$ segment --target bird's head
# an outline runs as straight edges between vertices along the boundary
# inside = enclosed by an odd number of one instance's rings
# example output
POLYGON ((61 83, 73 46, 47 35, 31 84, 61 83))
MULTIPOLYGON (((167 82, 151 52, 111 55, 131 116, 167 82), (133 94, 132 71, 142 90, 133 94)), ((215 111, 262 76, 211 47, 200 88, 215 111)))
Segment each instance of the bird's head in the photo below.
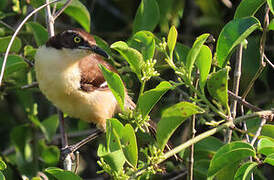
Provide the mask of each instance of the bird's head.
POLYGON ((71 59, 77 60, 82 58, 93 53, 98 54, 106 58, 108 58, 108 54, 103 50, 96 45, 96 42, 93 37, 88 33, 82 30, 78 29, 74 29, 72 30, 67 30, 56 35, 50 38, 46 44, 47 49, 48 48, 54 48, 61 51, 66 54, 66 56, 70 58, 71 59))

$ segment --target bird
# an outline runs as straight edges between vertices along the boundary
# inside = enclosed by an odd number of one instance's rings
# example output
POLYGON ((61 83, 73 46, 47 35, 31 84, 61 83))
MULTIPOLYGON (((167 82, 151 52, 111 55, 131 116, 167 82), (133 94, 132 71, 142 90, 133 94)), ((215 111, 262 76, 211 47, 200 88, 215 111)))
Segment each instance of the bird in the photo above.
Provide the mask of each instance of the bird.
MULTIPOLYGON (((103 65, 109 70, 117 73, 117 70, 104 59, 109 57, 108 55, 104 50, 97 46, 95 39, 92 35, 80 29, 73 29, 71 30, 66 30, 57 34, 49 39, 46 44, 38 48, 35 57, 35 67, 36 77, 40 90, 55 106, 72 117, 96 124, 97 128, 104 132, 106 131, 106 120, 110 118, 115 114, 122 111, 114 96, 109 88, 101 70, 99 64, 103 65)), ((125 90, 125 109, 134 109, 135 105, 125 90)))
MULTIPOLYGON (((114 114, 121 112, 121 109, 115 97, 108 86, 99 65, 103 65, 109 70, 113 72, 118 73, 116 69, 106 61, 109 56, 104 50, 97 46, 96 42, 93 36, 81 29, 70 29, 57 34, 49 39, 46 43, 37 49, 35 57, 35 64, 34 64, 38 85, 42 93, 58 108, 72 117, 77 118, 96 125, 99 130, 85 139, 76 144, 64 148, 63 151, 65 155, 73 152, 102 133, 102 132, 106 132, 106 120, 112 118, 114 114)), ((124 110, 133 110, 136 106, 125 89, 125 97, 124 110)), ((156 123, 150 120, 149 122, 148 130, 153 136, 155 139, 157 127, 156 123)), ((166 145, 166 149, 169 150, 173 148, 169 141, 166 145)))

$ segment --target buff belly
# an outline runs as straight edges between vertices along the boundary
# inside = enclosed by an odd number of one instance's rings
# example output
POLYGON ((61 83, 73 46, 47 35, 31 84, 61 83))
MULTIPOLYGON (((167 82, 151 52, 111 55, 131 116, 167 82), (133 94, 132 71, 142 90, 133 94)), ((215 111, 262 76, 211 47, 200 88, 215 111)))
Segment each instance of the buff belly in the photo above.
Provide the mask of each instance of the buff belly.
POLYGON ((77 61, 73 61, 68 59, 60 58, 58 52, 53 49, 51 53, 51 58, 44 59, 43 52, 45 50, 43 46, 37 51, 36 58, 35 67, 37 80, 39 84, 39 87, 44 95, 57 107, 67 114, 72 117, 78 118, 85 121, 91 122, 96 124, 99 129, 105 130, 105 124, 106 119, 110 118, 118 111, 117 104, 116 100, 111 91, 100 91, 96 90, 91 92, 86 92, 81 90, 80 87, 81 73, 77 61))

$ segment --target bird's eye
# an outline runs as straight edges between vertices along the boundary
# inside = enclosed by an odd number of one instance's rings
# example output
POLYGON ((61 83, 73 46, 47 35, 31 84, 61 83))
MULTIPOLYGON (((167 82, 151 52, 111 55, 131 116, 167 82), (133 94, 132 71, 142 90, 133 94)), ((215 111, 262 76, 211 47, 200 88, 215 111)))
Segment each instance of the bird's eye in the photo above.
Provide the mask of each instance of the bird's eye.
POLYGON ((80 43, 81 42, 81 38, 77 36, 75 37, 74 38, 74 42, 76 43, 80 43))

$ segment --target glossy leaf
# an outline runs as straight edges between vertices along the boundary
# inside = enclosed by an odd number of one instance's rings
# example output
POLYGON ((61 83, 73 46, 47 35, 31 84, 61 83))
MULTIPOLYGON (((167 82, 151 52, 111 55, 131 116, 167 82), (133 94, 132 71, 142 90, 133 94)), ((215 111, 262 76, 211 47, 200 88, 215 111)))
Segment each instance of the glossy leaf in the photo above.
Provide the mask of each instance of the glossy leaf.
POLYGON ((178 33, 175 27, 176 26, 172 26, 169 31, 167 41, 167 45, 169 50, 170 56, 171 57, 172 57, 175 46, 177 41, 177 37, 178 33))
POLYGON ((268 5, 272 13, 273 15, 274 13, 274 1, 272 0, 267 0, 268 5))
POLYGON ((112 92, 116 99, 121 109, 124 110, 125 92, 125 88, 123 83, 120 77, 117 73, 112 72, 102 65, 100 65, 100 68, 103 74, 109 88, 112 92))
POLYGON ((201 90, 204 91, 204 87, 206 83, 208 76, 208 75, 210 71, 212 59, 212 54, 210 48, 208 46, 202 45, 202 46, 196 60, 196 64, 198 68, 200 73, 198 74, 200 75, 199 84, 201 90))
POLYGON ((136 15, 134 19, 133 26, 133 32, 135 33, 142 30, 153 31, 159 22, 160 18, 160 14, 158 5, 156 1, 154 0, 142 0, 138 8, 136 15))
POLYGON ((29 28, 31 32, 32 32, 37 46, 41 46, 45 44, 47 42, 48 38, 48 33, 46 29, 47 28, 45 28, 40 24, 36 22, 30 22, 26 24, 27 28, 29 28))
POLYGON ((57 129, 59 125, 59 122, 58 115, 54 114, 56 115, 53 115, 49 117, 43 121, 42 122, 43 127, 44 125, 45 130, 45 134, 44 134, 47 140, 48 141, 50 142, 55 134, 56 134, 57 129))
POLYGON ((245 18, 235 19, 226 24, 222 30, 219 36, 217 43, 216 51, 218 66, 222 67, 226 67, 227 61, 229 55, 233 49, 233 48, 239 44, 246 38, 255 30, 259 28, 260 28, 260 22, 254 17, 247 17, 245 18))
POLYGON ((203 110, 194 104, 193 103, 185 102, 181 102, 179 103, 174 105, 166 109, 163 113, 161 119, 157 125, 157 129, 156 138, 158 146, 162 151, 168 141, 168 140, 174 132, 184 121, 192 115, 199 113, 203 113, 203 110))
POLYGON ((127 161, 131 166, 135 167, 137 166, 138 156, 138 150, 136 138, 134 129, 132 127, 130 124, 126 124, 122 132, 121 143, 123 152, 127 161))
POLYGON ((254 171, 258 164, 259 163, 253 162, 247 162, 243 164, 237 171, 234 177, 234 180, 249 180, 252 172, 254 171))
POLYGON ((160 99, 168 90, 172 89, 172 85, 168 82, 167 81, 163 81, 155 88, 147 91, 140 96, 138 101, 137 106, 141 111, 143 117, 146 117, 149 113, 151 110, 160 99))
POLYGON ((66 180, 64 179, 73 180, 82 180, 82 178, 81 178, 77 175, 70 171, 68 171, 58 168, 54 167, 50 167, 46 169, 45 168, 45 172, 49 173, 50 174, 56 178, 58 180, 66 180))
POLYGON ((210 95, 219 102, 225 107, 229 106, 228 105, 228 96, 227 92, 228 88, 228 69, 226 68, 224 68, 214 73, 211 73, 208 80, 207 81, 207 88, 209 92, 210 95))
MULTIPOLYGON (((11 39, 11 36, 8 36, 4 37, 0 37, 0 53, 5 53, 7 49, 9 43, 11 39)), ((19 52, 21 48, 22 44, 20 38, 16 37, 12 44, 10 51, 11 52, 19 52)))
POLYGON ((234 18, 234 19, 246 17, 251 16, 253 16, 258 10, 266 1, 267 0, 242 0, 240 4, 238 6, 235 13, 234 18))
POLYGON ((264 154, 264 155, 268 156, 269 154, 273 154, 274 152, 274 142, 266 138, 263 138, 258 141, 257 149, 258 153, 264 154))
POLYGON ((189 78, 191 75, 191 71, 192 73, 193 66, 199 53, 202 46, 205 42, 207 39, 209 35, 210 34, 202 34, 204 35, 200 35, 195 41, 187 56, 186 63, 186 69, 187 67, 189 78))
POLYGON ((210 166, 208 170, 208 176, 209 178, 213 178, 217 173, 221 171, 228 166, 229 166, 232 164, 236 165, 235 163, 247 158, 247 157, 256 155, 256 153, 254 149, 250 144, 238 141, 227 144, 223 146, 223 147, 219 149, 213 157, 210 163, 210 166))
MULTIPOLYGON (((90 15, 88 9, 78 0, 73 0, 70 4, 65 10, 64 13, 66 14, 77 21, 85 30, 85 31, 90 32, 90 15)), ((67 1, 68 0, 63 0, 57 3, 57 9, 58 9, 62 8, 67 1)))
POLYGON ((6 163, 2 160, 0 158, 0 171, 1 171, 7 168, 7 167, 6 163))
POLYGON ((274 153, 267 155, 264 161, 264 163, 267 163, 273 166, 274 166, 274 153))
POLYGON ((155 38, 153 34, 151 32, 147 31, 140 31, 135 34, 134 35, 128 43, 130 47, 131 47, 138 50, 143 55, 143 59, 146 61, 153 58, 154 57, 155 47, 155 38))
POLYGON ((128 46, 125 42, 121 41, 118 41, 111 45, 111 49, 112 48, 119 52, 127 61, 129 63, 130 67, 135 74, 136 72, 137 77, 141 80, 142 65, 144 64, 144 61, 141 53, 138 51, 132 48, 128 47, 128 46))
MULTIPOLYGON (((5 68, 5 75, 7 76, 13 73, 23 69, 27 68, 28 66, 23 59, 23 58, 17 55, 9 55, 7 59, 7 62, 5 68)), ((3 58, 0 58, 0 64, 1 62, 0 66, 2 67, 3 62, 3 58)))

